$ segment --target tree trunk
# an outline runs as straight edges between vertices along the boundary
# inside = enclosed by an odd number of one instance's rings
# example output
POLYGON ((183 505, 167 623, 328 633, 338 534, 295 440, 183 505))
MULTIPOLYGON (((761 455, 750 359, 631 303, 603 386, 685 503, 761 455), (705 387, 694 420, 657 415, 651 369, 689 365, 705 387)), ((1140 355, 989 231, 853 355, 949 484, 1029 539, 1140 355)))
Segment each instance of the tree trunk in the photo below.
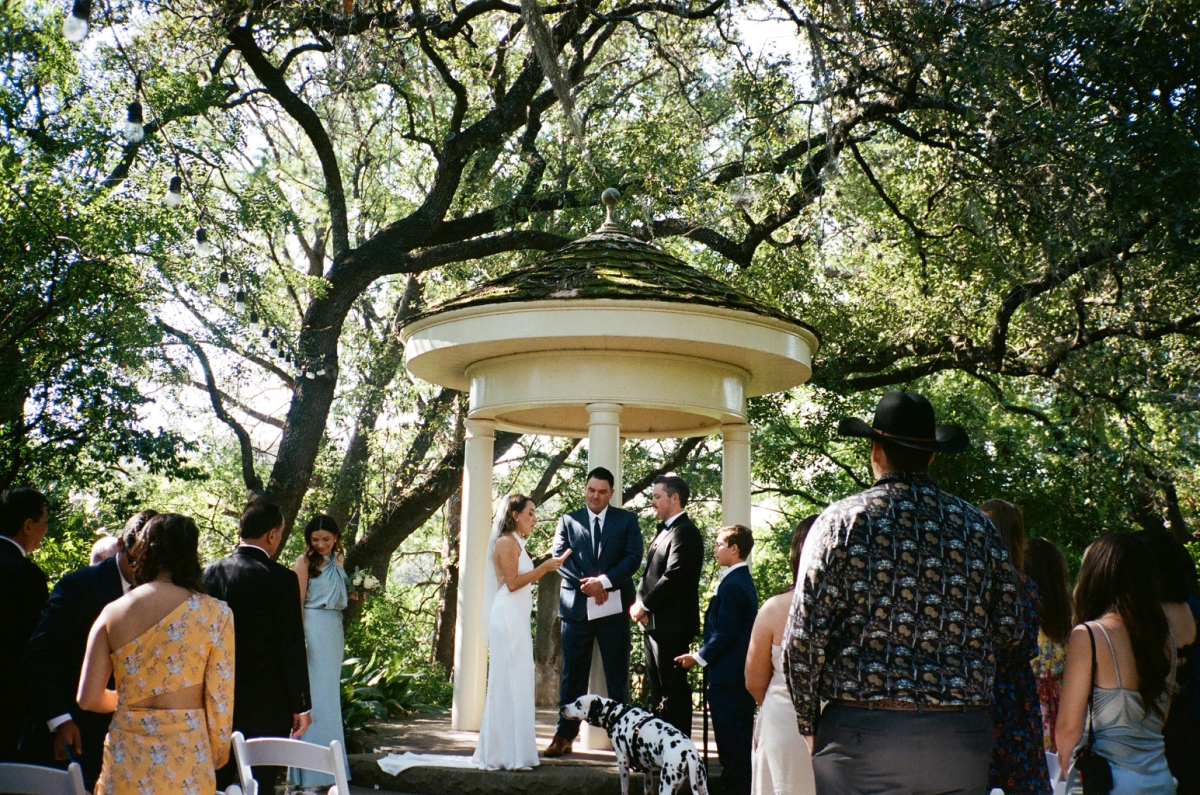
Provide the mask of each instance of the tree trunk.
POLYGON ((444 578, 436 619, 433 649, 434 660, 441 664, 448 678, 453 670, 459 572, 458 554, 461 522, 462 497, 461 488, 448 501, 446 509, 446 525, 442 555, 444 578))
POLYGON ((548 572, 537 582, 536 627, 534 649, 535 671, 535 701, 538 706, 557 706, 559 698, 562 652, 561 645, 561 620, 558 615, 558 600, 561 578, 556 572, 548 572))

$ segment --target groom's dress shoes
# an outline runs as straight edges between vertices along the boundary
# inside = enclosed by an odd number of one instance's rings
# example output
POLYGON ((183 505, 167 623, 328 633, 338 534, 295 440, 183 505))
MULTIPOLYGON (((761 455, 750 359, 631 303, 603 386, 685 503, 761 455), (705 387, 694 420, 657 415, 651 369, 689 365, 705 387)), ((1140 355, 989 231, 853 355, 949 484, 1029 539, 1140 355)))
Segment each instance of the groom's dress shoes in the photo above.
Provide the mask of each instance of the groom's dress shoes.
POLYGON ((573 741, 555 734, 549 745, 543 753, 543 756, 549 758, 557 758, 573 752, 573 741))

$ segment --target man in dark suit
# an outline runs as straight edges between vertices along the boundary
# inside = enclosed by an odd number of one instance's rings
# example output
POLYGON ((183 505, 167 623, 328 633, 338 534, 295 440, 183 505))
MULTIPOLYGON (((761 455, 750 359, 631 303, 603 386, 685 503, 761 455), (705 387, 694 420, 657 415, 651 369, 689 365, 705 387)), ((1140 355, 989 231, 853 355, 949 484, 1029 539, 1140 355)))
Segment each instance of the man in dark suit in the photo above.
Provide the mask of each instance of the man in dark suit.
POLYGON ((750 792, 751 754, 755 701, 746 689, 744 671, 751 633, 758 609, 757 593, 747 562, 753 543, 750 528, 737 525, 723 528, 718 532, 714 555, 721 568, 719 586, 706 611, 702 647, 697 653, 681 655, 677 660, 687 669, 697 664, 708 668, 708 697, 719 758, 722 766, 722 792, 728 795, 746 795, 750 792))
POLYGON ((0 625, 0 702, 0 761, 17 761, 22 730, 27 717, 29 686, 22 674, 21 660, 29 640, 39 620, 48 595, 46 575, 26 556, 39 547, 48 529, 48 499, 33 488, 19 487, 4 491, 0 498, 0 604, 4 613, 0 625))
POLYGON ((76 697, 90 630, 103 608, 129 591, 134 583, 132 555, 142 526, 158 512, 146 509, 134 515, 127 523, 117 542, 116 556, 66 575, 55 586, 24 656, 24 666, 33 688, 31 719, 24 740, 26 758, 42 763, 69 762, 68 749, 81 764, 86 786, 91 789, 99 777, 104 739, 112 717, 110 713, 88 712, 79 707, 76 697))
MULTIPOLYGON (((608 504, 614 495, 615 478, 606 468, 598 467, 589 472, 585 495, 586 507, 561 517, 556 530, 552 554, 559 558, 569 549, 573 551, 558 571, 562 579, 558 613, 562 621, 562 669, 560 691, 560 708, 587 693, 594 644, 599 646, 609 697, 621 702, 629 702, 629 668, 631 633, 627 611, 634 599, 633 577, 642 561, 643 541, 635 514, 608 504), (596 616, 597 611, 610 614, 596 616), (593 617, 589 619, 589 604, 593 617)), ((554 737, 545 752, 546 757, 557 757, 570 752, 579 730, 579 721, 567 719, 560 714, 554 737)))
POLYGON ((652 508, 659 522, 657 534, 650 545, 645 567, 637 592, 637 600, 630 609, 631 617, 643 625, 648 686, 656 714, 690 737, 692 725, 692 694, 686 671, 674 659, 688 651, 694 638, 699 632, 699 584, 703 562, 704 544, 700 533, 684 510, 690 495, 688 483, 678 476, 660 476, 654 481, 651 502, 652 508))
MULTIPOLYGON (((235 682, 233 728, 247 737, 300 737, 311 723, 311 706, 298 577, 293 571, 271 560, 282 539, 284 518, 277 505, 255 500, 244 510, 239 527, 241 542, 234 553, 209 565, 203 576, 208 594, 226 602, 233 612, 235 632, 235 682)), ((255 771, 262 792, 271 792, 282 768, 260 768, 255 771)), ((218 772, 218 790, 238 780, 233 759, 218 772)))

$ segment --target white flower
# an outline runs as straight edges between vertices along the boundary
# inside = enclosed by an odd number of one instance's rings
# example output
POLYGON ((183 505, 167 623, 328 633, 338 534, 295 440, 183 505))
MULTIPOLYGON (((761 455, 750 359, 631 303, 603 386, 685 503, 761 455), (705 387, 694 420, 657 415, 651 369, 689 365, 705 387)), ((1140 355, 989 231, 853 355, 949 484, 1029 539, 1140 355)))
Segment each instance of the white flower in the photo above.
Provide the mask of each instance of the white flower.
POLYGON ((379 585, 378 579, 368 573, 363 579, 362 584, 363 588, 369 591, 376 589, 379 585))
POLYGON ((360 572, 356 572, 352 580, 352 584, 356 587, 362 586, 364 579, 364 575, 360 572))

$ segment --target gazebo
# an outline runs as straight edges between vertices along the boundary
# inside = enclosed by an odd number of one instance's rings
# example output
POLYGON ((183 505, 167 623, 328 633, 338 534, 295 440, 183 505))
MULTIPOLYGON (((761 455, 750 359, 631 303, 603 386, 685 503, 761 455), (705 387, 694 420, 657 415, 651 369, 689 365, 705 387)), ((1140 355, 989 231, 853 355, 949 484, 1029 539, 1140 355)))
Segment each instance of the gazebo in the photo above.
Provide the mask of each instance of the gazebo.
MULTIPOLYGON (((608 212, 602 227, 527 266, 485 283, 408 320, 399 331, 409 372, 425 380, 469 393, 462 500, 462 520, 452 719, 455 729, 479 730, 487 681, 486 616, 482 615, 486 548, 493 512, 493 436, 496 429, 564 437, 588 436, 588 467, 604 466, 616 474, 616 493, 621 495, 621 439, 723 435, 722 522, 751 525, 751 451, 745 399, 788 389, 808 380, 819 337, 813 328, 712 278, 622 230, 612 219, 619 193, 610 188, 602 196, 608 212)), ((603 677, 594 654, 592 692, 604 693, 603 677)), ((598 732, 583 737, 587 747, 599 747, 606 739, 598 732)))

